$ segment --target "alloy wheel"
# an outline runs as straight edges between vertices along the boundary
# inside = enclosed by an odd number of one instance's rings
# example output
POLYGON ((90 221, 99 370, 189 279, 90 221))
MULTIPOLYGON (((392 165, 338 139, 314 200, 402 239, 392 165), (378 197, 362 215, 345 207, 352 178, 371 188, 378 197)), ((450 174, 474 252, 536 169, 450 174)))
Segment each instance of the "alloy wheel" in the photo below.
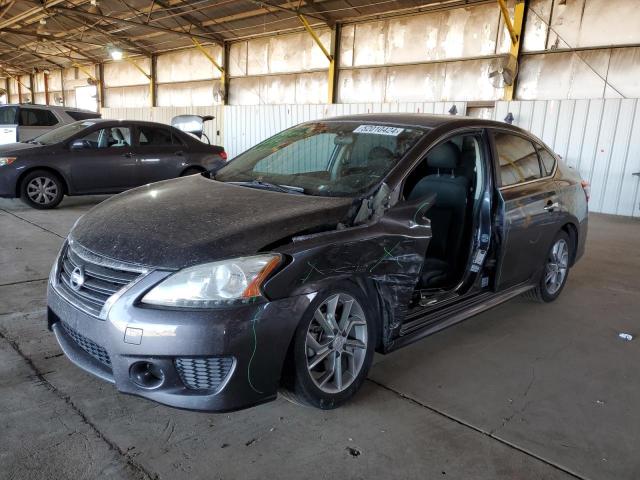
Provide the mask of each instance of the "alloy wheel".
POLYGON ((334 394, 341 392, 348 388, 356 379, 362 368, 366 357, 368 341, 367 324, 364 312, 359 303, 350 295, 343 293, 337 293, 324 300, 316 310, 307 331, 305 346, 307 361, 307 368, 313 382, 322 392, 334 394))
POLYGON ((559 238, 553 246, 549 254, 545 270, 545 278, 544 282, 546 290, 549 294, 554 295, 562 286, 567 274, 569 254, 568 245, 565 239, 559 238))
POLYGON ((54 181, 48 177, 40 176, 32 179, 27 185, 26 192, 30 200, 38 204, 47 205, 53 202, 56 198, 58 194, 58 187, 54 181))

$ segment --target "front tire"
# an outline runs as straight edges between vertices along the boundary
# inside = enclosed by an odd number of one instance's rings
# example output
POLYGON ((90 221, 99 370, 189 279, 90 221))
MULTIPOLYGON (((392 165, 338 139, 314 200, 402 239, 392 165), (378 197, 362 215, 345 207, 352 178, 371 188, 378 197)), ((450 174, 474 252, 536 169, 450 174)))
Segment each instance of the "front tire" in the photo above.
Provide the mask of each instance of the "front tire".
POLYGON ((565 285, 569 274, 569 260, 572 254, 572 243, 567 233, 561 230, 555 238, 546 258, 544 270, 538 283, 535 288, 527 292, 526 296, 536 301, 547 303, 554 301, 559 296, 565 285))
POLYGON ((20 195, 22 200, 28 205, 36 209, 50 209, 54 208, 62 201, 64 194, 64 188, 61 179, 54 173, 44 170, 37 170, 28 173, 22 181, 20 187, 20 195))
POLYGON ((285 383, 286 391, 284 396, 295 403, 312 406, 322 409, 333 409, 348 401, 359 390, 367 375, 373 359, 376 341, 375 314, 358 288, 346 283, 319 294, 310 305, 294 335, 292 353, 293 364, 285 383))

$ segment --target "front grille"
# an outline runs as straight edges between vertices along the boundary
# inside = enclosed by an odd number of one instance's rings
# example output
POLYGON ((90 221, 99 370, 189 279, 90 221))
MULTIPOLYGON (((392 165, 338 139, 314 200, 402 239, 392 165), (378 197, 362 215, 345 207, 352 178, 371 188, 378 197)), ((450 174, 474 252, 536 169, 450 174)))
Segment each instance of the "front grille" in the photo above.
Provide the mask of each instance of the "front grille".
POLYGON ((100 362, 110 368, 111 368, 111 360, 107 351, 102 347, 94 342, 73 329, 65 323, 61 322, 66 333, 72 338, 75 343, 87 353, 100 362))
POLYGON ((100 257, 82 254, 80 248, 76 249, 70 245, 63 250, 59 265, 58 287, 66 297, 82 310, 97 317, 100 313, 106 301, 115 293, 138 277, 142 273, 138 271, 128 270, 124 268, 116 268, 100 257), (84 278, 84 283, 78 288, 72 288, 71 277, 74 269, 80 269, 84 278))
POLYGON ((182 381, 187 388, 198 390, 207 390, 218 391, 224 383, 232 368, 233 364, 233 357, 207 357, 203 358, 175 358, 175 366, 182 381))

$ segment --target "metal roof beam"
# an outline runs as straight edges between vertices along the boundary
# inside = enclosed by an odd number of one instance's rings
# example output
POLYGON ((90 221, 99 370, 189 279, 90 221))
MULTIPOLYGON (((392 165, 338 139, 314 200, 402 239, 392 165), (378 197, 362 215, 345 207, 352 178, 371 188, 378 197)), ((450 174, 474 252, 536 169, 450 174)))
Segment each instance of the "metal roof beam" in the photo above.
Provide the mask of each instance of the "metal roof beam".
POLYGON ((52 9, 55 12, 57 12, 101 20, 110 21, 134 27, 141 28, 174 35, 191 38, 195 38, 201 41, 220 43, 219 41, 213 38, 199 34, 188 33, 154 25, 141 23, 112 16, 112 17, 76 9, 58 6, 52 9))

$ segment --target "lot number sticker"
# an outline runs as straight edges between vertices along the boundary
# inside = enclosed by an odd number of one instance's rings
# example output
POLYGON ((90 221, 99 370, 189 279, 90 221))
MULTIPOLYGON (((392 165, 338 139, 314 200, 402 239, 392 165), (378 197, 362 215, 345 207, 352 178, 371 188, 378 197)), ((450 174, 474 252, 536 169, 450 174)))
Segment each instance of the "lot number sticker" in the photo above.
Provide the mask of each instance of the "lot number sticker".
POLYGON ((366 125, 361 125, 354 130, 353 133, 375 134, 380 135, 397 136, 405 130, 402 128, 386 126, 366 125))

